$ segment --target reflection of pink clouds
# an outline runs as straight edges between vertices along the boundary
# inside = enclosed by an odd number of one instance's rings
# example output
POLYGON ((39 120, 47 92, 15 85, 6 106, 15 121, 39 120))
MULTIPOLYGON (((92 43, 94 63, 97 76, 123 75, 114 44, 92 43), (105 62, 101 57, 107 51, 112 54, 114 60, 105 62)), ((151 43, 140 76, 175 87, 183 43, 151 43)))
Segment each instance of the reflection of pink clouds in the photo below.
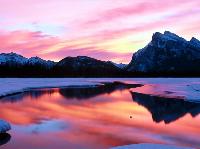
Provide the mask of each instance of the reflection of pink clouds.
MULTIPOLYGON (((137 103, 132 102, 132 98, 128 90, 124 91, 117 91, 110 94, 106 94, 98 96, 91 100, 78 101, 74 100, 65 100, 60 94, 56 88, 51 94, 52 95, 45 94, 37 99, 32 99, 27 96, 21 101, 17 103, 0 103, 1 112, 0 117, 18 126, 29 126, 33 124, 38 124, 43 123, 44 120, 61 120, 64 122, 70 123, 70 128, 65 129, 62 131, 54 132, 58 140, 65 140, 71 144, 84 144, 89 138, 90 142, 87 144, 90 148, 94 148, 96 143, 101 142, 102 147, 107 147, 132 143, 146 142, 163 143, 169 143, 158 136, 171 136, 175 137, 188 135, 192 138, 198 138, 200 132, 198 119, 193 119, 189 114, 170 124, 166 127, 164 123, 155 124, 152 120, 151 114, 143 107, 137 105, 137 103), (130 119, 130 115, 132 115, 133 119, 130 119), (145 134, 151 134, 150 136, 145 134)), ((46 141, 51 138, 52 133, 48 132, 50 137, 45 138, 42 143, 39 139, 38 141, 32 133, 29 137, 24 136, 20 136, 24 142, 28 142, 33 139, 36 139, 34 146, 40 145, 43 146, 46 141)), ((43 133, 38 132, 37 137, 39 138, 43 136, 43 133)), ((24 135, 21 131, 19 135, 24 135)))
MULTIPOLYGON (((12 134, 12 136, 11 141, 13 138, 17 138, 22 141, 9 142, 9 143, 5 145, 9 148, 16 148, 16 146, 21 149, 37 149, 42 148, 42 149, 46 148, 51 149, 59 149, 66 148, 66 145, 62 143, 65 142, 67 143, 67 139, 62 139, 64 138, 59 137, 58 133, 49 134, 47 133, 34 134, 30 135, 26 135, 26 134, 19 131, 17 134, 12 134), (55 139, 58 138, 60 139, 55 139)), ((69 147, 70 149, 70 146, 69 147)))

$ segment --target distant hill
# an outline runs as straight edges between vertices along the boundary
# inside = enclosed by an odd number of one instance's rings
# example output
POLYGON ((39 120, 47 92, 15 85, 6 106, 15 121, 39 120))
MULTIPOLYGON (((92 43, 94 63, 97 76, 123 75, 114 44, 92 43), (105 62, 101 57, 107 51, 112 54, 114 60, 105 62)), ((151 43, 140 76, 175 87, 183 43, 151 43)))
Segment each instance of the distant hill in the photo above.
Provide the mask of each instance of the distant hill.
POLYGON ((119 68, 112 63, 110 62, 102 61, 92 58, 85 56, 79 56, 75 57, 67 57, 63 59, 56 64, 54 68, 54 73, 59 75, 60 76, 83 77, 87 76, 88 77, 102 77, 107 76, 105 77, 120 76, 118 75, 122 74, 122 69, 119 68))

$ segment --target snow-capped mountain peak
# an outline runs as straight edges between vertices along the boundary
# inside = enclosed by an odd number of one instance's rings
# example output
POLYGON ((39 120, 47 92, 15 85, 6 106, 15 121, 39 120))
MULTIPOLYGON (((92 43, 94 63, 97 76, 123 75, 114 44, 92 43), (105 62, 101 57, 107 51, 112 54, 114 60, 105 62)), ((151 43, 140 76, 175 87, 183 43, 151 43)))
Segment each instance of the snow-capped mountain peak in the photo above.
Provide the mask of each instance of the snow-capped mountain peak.
POLYGON ((41 58, 36 56, 36 57, 27 58, 15 53, 11 52, 12 53, 4 53, 0 54, 0 64, 11 65, 42 65, 47 67, 51 67, 55 65, 55 62, 51 61, 47 61, 42 59, 41 58))
POLYGON ((37 64, 45 64, 47 61, 40 58, 36 56, 37 57, 32 57, 28 59, 28 63, 30 64, 34 64, 32 65, 37 64))
POLYGON ((165 31, 164 34, 163 34, 159 32, 154 33, 152 37, 152 42, 155 42, 152 44, 156 44, 154 43, 159 41, 159 43, 168 41, 181 42, 187 42, 184 38, 180 37, 179 36, 175 34, 170 32, 171 31, 165 31))
POLYGON ((177 71, 182 71, 182 72, 186 71, 186 67, 187 68, 189 73, 189 71, 197 71, 197 66, 199 65, 200 55, 200 41, 193 37, 190 41, 185 40, 184 38, 180 37, 177 35, 168 31, 165 31, 164 34, 157 32, 153 34, 151 42, 145 47, 137 51, 137 52, 133 54, 132 60, 128 66, 127 69, 128 71, 147 72, 162 72, 166 71, 168 72, 177 71))
POLYGON ((190 43, 199 48, 200 50, 200 41, 197 39, 193 37, 192 38, 190 41, 190 43))
POLYGON ((33 57, 29 58, 27 64, 32 65, 41 65, 49 68, 53 67, 56 63, 52 61, 48 60, 40 59, 42 58, 35 56, 37 57, 33 57))
POLYGON ((24 65, 28 60, 28 59, 18 54, 12 52, 10 53, 4 53, 0 54, 0 64, 7 63, 11 64, 12 63, 21 64, 19 65, 24 65))
POLYGON ((186 41, 184 38, 180 37, 174 33, 173 33, 169 31, 165 31, 163 35, 164 36, 167 38, 175 40, 179 40, 186 41))
POLYGON ((128 65, 126 64, 120 63, 116 63, 109 61, 110 62, 117 67, 121 69, 123 69, 128 65))

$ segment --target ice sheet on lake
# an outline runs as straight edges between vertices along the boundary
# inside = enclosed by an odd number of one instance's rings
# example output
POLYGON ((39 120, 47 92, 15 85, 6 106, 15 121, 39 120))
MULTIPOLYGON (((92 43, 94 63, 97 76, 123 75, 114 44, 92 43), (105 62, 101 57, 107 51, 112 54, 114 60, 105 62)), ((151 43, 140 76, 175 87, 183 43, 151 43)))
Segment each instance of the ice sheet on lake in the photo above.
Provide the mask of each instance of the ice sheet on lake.
POLYGON ((125 78, 117 79, 112 78, 114 79, 104 79, 104 81, 122 81, 126 83, 144 84, 143 85, 145 86, 132 89, 132 92, 147 94, 164 97, 173 98, 182 98, 188 100, 196 101, 200 102, 200 78, 125 78))
POLYGON ((30 88, 42 88, 67 86, 72 86, 89 85, 94 85, 98 83, 96 83, 87 81, 84 79, 76 78, 72 79, 66 78, 0 78, 0 96, 4 96, 15 93, 20 92, 21 92, 30 88))
POLYGON ((199 101, 200 101, 200 78, 91 78, 38 78, 0 78, 0 96, 4 96, 10 94, 18 92, 20 92, 29 88, 50 87, 70 86, 85 85, 95 85, 99 83, 100 82, 108 82, 119 81, 128 83, 139 84, 145 84, 143 85, 145 86, 132 89, 133 92, 162 96, 169 97, 178 97, 183 98, 188 100, 199 101))
POLYGON ((113 149, 192 149, 194 148, 185 147, 181 147, 169 145, 154 144, 143 143, 142 144, 138 144, 128 145, 116 147, 110 148, 113 149))

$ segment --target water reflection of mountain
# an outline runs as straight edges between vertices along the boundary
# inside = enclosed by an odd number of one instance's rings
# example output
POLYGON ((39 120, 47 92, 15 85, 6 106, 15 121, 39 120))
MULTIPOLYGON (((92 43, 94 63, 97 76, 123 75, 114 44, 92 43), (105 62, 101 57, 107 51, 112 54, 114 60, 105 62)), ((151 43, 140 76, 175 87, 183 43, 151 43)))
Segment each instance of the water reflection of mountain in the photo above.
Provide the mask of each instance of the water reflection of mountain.
POLYGON ((0 133, 0 146, 1 146, 9 142, 11 138, 11 135, 7 133, 0 133))
POLYGON ((82 86, 74 86, 63 88, 56 88, 34 89, 28 90, 20 93, 4 97, 0 99, 0 102, 17 102, 27 98, 30 98, 35 100, 46 94, 50 95, 56 92, 57 92, 67 99, 77 99, 81 100, 84 99, 88 99, 99 95, 107 93, 111 93, 117 90, 122 90, 132 88, 140 87, 143 85, 137 84, 127 84, 120 82, 105 82, 101 84, 103 85, 96 85, 90 86, 92 85, 82 86))
POLYGON ((149 112, 151 112, 153 120, 158 123, 159 122, 163 121, 166 123, 170 123, 178 119, 188 113, 193 117, 197 116, 200 112, 200 103, 196 103, 187 101, 180 99, 176 99, 159 97, 147 95, 139 93, 131 93, 132 95, 133 101, 137 102, 138 104, 143 106, 148 109, 149 112))
POLYGON ((107 93, 111 93, 117 90, 121 90, 133 88, 140 87, 143 85, 137 84, 127 84, 119 82, 113 82, 111 83, 103 83, 103 85, 99 85, 91 87, 80 87, 72 88, 74 87, 68 88, 62 88, 59 90, 60 94, 64 96, 65 98, 70 99, 77 99, 81 100, 84 99, 88 99, 99 95, 107 93))
POLYGON ((18 93, 16 93, 12 95, 6 96, 0 99, 1 102, 9 102, 14 103, 22 100, 29 97, 29 98, 33 99, 37 99, 43 95, 45 94, 49 94, 50 95, 56 91, 53 89, 31 89, 31 90, 18 93))

